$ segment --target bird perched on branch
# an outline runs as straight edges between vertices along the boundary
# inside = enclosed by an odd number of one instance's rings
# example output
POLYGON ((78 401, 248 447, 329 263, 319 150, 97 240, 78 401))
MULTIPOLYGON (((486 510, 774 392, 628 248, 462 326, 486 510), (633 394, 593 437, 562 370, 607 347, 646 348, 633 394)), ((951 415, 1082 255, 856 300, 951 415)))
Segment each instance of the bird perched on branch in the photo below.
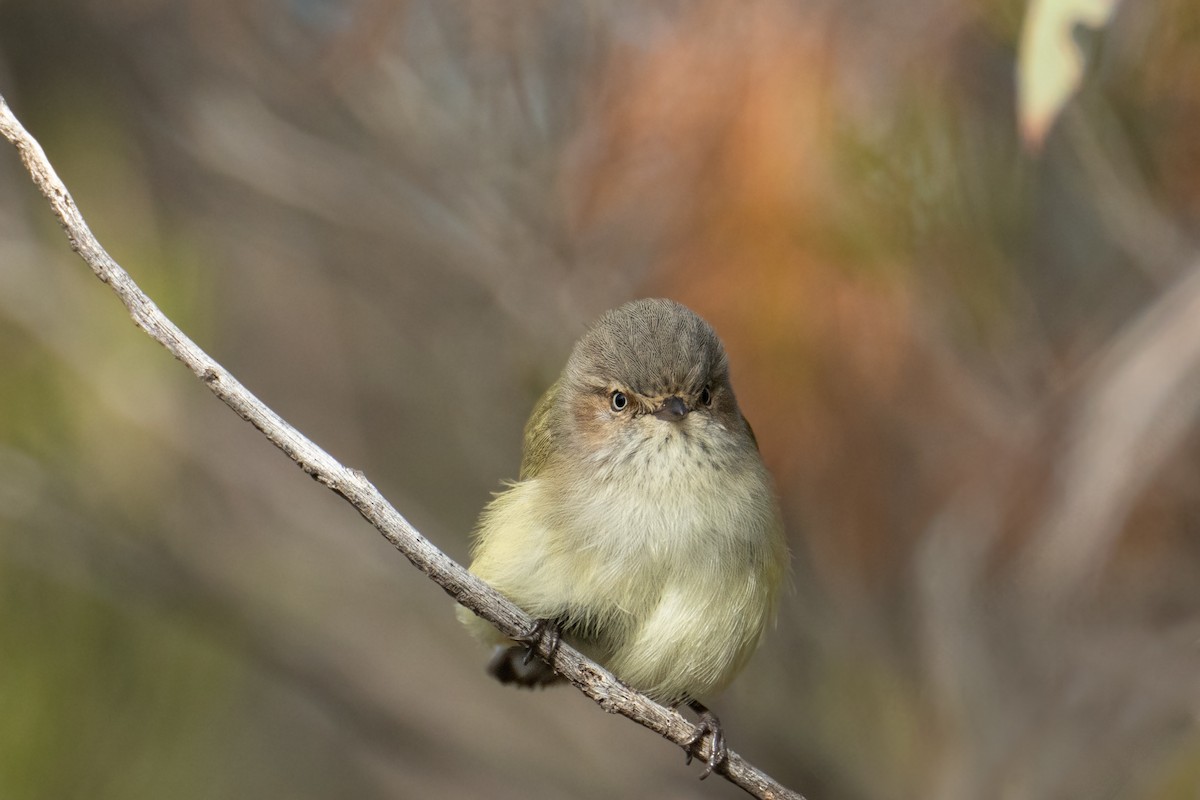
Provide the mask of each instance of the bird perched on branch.
POLYGON ((498 494, 482 513, 475 536, 471 570, 539 621, 520 642, 512 641, 461 606, 458 615, 477 637, 498 646, 488 669, 500 680, 527 686, 545 685, 559 679, 548 664, 531 656, 547 636, 554 647, 560 637, 607 668, 628 685, 668 705, 688 704, 699 716, 699 733, 687 746, 689 763, 706 735, 712 738, 704 778, 721 764, 727 753, 719 721, 700 701, 723 688, 745 666, 773 615, 787 559, 778 507, 752 431, 735 401, 725 350, 711 326, 688 308, 665 299, 642 299, 605 313, 577 342, 559 379, 544 394, 526 425, 520 479, 498 494))

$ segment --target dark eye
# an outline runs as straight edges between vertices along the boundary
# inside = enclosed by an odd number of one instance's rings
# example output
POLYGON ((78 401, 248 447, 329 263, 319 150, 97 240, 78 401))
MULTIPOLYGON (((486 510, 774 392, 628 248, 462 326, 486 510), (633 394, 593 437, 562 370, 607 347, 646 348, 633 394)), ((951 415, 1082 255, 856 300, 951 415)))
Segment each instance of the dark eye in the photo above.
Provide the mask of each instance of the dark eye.
POLYGON ((612 392, 610 405, 613 411, 618 412, 623 411, 628 405, 628 399, 626 395, 618 390, 612 392))
POLYGON ((712 393, 709 387, 705 386, 702 390, 700 397, 700 402, 705 406, 710 406, 713 400, 712 393))

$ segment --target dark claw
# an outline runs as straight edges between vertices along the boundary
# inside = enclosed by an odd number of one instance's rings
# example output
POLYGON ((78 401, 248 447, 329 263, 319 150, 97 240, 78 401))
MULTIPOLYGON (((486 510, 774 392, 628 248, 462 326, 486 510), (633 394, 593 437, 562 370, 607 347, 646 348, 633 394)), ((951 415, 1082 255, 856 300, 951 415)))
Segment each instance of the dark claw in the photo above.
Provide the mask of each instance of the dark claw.
POLYGON ((561 680, 551 665, 562 641, 560 622, 554 619, 537 619, 524 635, 515 638, 517 644, 507 647, 498 647, 487 667, 487 671, 501 682, 530 688, 550 685, 561 680), (547 658, 534 660, 544 642, 548 653, 547 658))
POLYGON ((548 651, 545 661, 552 663, 561 643, 561 629, 557 620, 549 619, 538 619, 526 633, 517 640, 528 647, 522 662, 525 666, 536 656, 543 642, 547 643, 548 651))
POLYGON ((728 753, 720 720, 702 704, 694 700, 688 700, 687 705, 698 714, 697 732, 684 746, 686 754, 686 764, 690 765, 694 756, 698 756, 705 736, 710 736, 710 750, 705 769, 700 776, 701 780, 705 779, 727 759, 728 753))

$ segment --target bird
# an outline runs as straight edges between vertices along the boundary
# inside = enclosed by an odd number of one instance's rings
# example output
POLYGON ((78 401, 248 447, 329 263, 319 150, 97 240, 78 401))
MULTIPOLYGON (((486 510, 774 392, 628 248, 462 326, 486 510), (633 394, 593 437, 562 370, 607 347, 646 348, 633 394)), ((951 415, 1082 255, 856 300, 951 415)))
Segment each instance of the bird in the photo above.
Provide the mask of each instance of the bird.
POLYGON ((740 410, 731 384, 727 353, 713 327, 686 306, 663 298, 633 300, 602 315, 576 342, 562 372, 537 403, 526 425, 519 479, 498 492, 482 512, 474 533, 470 570, 537 620, 523 638, 509 639, 464 607, 457 609, 461 620, 477 638, 496 647, 487 671, 503 682, 532 687, 560 681, 550 664, 532 656, 547 639, 552 654, 562 640, 603 665, 627 685, 668 706, 691 708, 698 716, 697 734, 684 746, 689 764, 709 736, 709 753, 701 779, 722 767, 728 752, 721 723, 702 701, 724 688, 745 665, 774 617, 788 560, 779 505, 753 431, 740 410))

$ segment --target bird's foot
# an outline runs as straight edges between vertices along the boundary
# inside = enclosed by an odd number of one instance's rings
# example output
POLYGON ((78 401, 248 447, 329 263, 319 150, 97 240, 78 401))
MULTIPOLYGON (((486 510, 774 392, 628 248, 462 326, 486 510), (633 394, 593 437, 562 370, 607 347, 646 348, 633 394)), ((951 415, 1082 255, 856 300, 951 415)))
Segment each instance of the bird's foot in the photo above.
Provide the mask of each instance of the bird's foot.
POLYGON ((515 645, 498 647, 487 667, 487 671, 501 682, 529 688, 546 686, 560 681, 561 677, 554 671, 551 663, 561 643, 561 629, 558 620, 538 618, 525 634, 514 638, 515 645), (544 642, 548 645, 547 658, 535 660, 544 642))
POLYGON ((544 642, 547 647, 547 653, 544 660, 551 665, 561 643, 561 628, 558 620, 542 618, 536 620, 529 630, 516 640, 528 648, 523 659, 523 664, 528 664, 539 652, 544 642))
POLYGON ((694 700, 688 700, 687 705, 698 714, 697 733, 683 745, 687 755, 686 763, 690 764, 695 756, 699 756, 705 737, 710 737, 709 755, 704 770, 700 776, 701 780, 705 779, 727 760, 728 752, 725 742, 725 737, 719 719, 702 704, 694 700))

